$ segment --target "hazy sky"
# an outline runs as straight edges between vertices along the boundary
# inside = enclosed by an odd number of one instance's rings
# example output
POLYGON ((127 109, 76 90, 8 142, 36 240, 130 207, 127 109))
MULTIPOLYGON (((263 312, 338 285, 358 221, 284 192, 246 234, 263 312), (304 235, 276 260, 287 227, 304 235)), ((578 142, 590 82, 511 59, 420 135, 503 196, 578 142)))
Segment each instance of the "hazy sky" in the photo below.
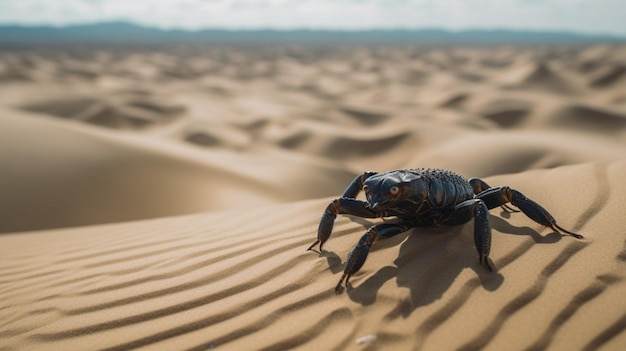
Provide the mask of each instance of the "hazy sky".
POLYGON ((122 20, 163 28, 197 29, 210 27, 231 28, 274 28, 278 29, 299 28, 354 29, 377 28, 435 28, 458 29, 476 28, 487 29, 500 28, 538 30, 564 30, 585 33, 610 33, 626 36, 626 0, 125 0, 124 0, 0 0, 0 24, 48 24, 57 25, 122 20))

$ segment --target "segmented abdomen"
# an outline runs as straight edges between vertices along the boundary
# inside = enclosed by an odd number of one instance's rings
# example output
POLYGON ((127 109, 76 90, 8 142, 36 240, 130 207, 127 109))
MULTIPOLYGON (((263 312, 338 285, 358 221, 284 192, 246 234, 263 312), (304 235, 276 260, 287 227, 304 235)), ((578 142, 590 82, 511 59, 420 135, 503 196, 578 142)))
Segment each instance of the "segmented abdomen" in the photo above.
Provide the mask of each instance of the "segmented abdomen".
POLYGON ((447 170, 433 169, 424 169, 420 171, 420 176, 429 183, 428 188, 428 195, 427 200, 432 208, 451 208, 460 203, 466 200, 472 199, 474 195, 472 187, 465 178, 456 173, 447 170))

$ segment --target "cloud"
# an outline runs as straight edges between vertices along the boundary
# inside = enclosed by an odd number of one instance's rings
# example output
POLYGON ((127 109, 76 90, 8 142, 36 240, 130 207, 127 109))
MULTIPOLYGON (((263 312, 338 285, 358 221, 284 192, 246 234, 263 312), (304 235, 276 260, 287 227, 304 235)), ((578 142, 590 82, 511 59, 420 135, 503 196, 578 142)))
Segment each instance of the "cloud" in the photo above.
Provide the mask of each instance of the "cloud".
POLYGON ((50 24, 58 25, 117 20, 127 20, 142 24, 166 28, 196 29, 210 27, 233 28, 322 28, 345 29, 380 28, 419 28, 430 27, 454 29, 479 28, 502 28, 536 30, 568 30, 580 32, 626 34, 626 26, 623 21, 624 14, 622 0, 360 0, 120 0, 0 0, 0 23, 50 24))

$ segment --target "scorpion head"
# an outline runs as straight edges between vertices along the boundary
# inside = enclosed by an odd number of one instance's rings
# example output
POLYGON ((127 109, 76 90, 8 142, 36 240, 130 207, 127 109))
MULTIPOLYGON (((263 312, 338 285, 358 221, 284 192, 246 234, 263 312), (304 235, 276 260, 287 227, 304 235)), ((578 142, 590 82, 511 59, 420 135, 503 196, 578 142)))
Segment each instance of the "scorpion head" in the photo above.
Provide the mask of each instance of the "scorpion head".
POLYGON ((374 176, 367 179, 364 183, 363 190, 370 208, 375 209, 382 209, 392 207, 400 201, 404 200, 404 196, 410 186, 408 182, 402 179, 402 174, 387 174, 383 177, 374 176))

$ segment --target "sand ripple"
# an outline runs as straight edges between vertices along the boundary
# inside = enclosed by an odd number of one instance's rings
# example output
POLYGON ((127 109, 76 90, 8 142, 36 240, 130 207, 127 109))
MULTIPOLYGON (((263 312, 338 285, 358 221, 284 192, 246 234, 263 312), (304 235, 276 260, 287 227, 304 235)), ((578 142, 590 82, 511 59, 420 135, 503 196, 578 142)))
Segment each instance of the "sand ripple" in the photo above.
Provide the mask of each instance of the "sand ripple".
POLYGON ((585 47, 244 47, 165 47, 158 50, 114 47, 97 49, 68 48, 0 50, 0 161, 0 350, 275 350, 298 349, 325 350, 622 350, 626 344, 626 248, 624 208, 626 201, 626 102, 623 45, 604 45, 585 47), (436 166, 518 189, 548 208, 562 226, 585 235, 583 240, 564 237, 529 220, 522 214, 491 210, 492 258, 498 273, 487 273, 478 263, 470 224, 451 228, 415 229, 375 244, 364 266, 341 296, 333 292, 350 249, 369 226, 382 220, 340 216, 322 254, 304 250, 313 242, 322 210, 361 171, 436 166))
MULTIPOLYGON (((245 213, 231 212, 50 232, 17 234, 0 237, 4 248, 0 290, 3 300, 1 332, 5 348, 20 348, 129 350, 141 347, 187 349, 290 349, 296 347, 335 349, 357 349, 356 339, 364 335, 377 335, 371 346, 397 345, 420 349, 471 349, 498 348, 523 331, 519 349, 577 348, 593 349, 623 339, 625 306, 616 297, 624 292, 624 233, 610 228, 619 221, 620 197, 605 194, 625 193, 620 179, 626 172, 626 162, 614 164, 590 164, 528 174, 543 179, 546 184, 557 183, 570 174, 579 174, 588 184, 596 175, 606 179, 597 181, 599 190, 564 196, 575 198, 587 207, 570 214, 548 201, 548 205, 562 224, 587 235, 582 242, 549 232, 517 213, 504 220, 494 211, 493 259, 500 273, 490 274, 480 269, 471 244, 471 226, 432 230, 414 230, 394 242, 380 243, 344 295, 336 296, 332 290, 348 250, 368 225, 342 217, 327 247, 329 252, 321 256, 304 250, 313 239, 317 218, 326 201, 311 201, 288 205, 278 205, 245 213), (571 334, 583 325, 591 331, 571 334), (45 236, 53 236, 58 240, 42 242, 45 236), (451 329, 456 330, 454 338, 446 337, 451 329), (532 317, 541 310, 542 319, 532 317)), ((492 178, 491 183, 509 183, 522 190, 528 187, 527 175, 492 178)))

